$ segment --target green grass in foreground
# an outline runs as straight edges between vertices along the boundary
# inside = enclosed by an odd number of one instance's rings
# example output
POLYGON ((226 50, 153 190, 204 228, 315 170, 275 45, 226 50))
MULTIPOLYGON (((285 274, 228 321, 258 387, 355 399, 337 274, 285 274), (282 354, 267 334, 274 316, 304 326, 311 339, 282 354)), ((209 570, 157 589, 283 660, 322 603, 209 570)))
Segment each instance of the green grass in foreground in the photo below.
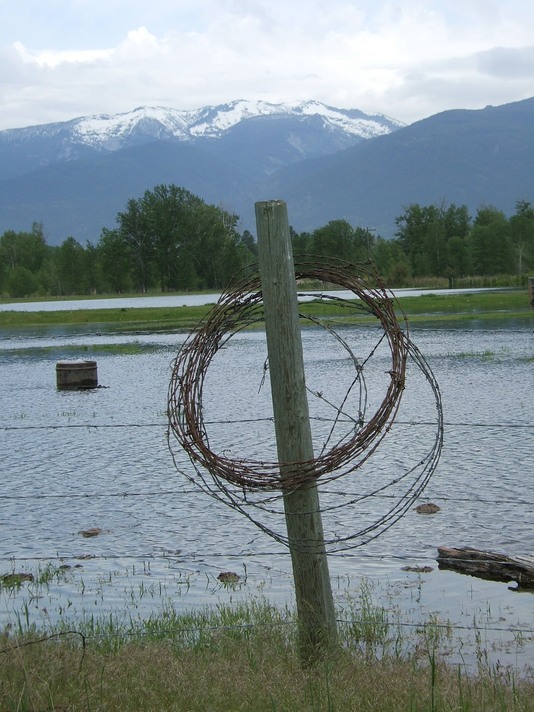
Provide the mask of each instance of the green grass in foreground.
MULTIPOLYGON (((108 326, 125 331, 188 330, 195 327, 213 306, 206 305, 193 307, 136 308, 27 312, 6 311, 0 313, 0 328, 82 325, 86 324, 108 326)), ((399 302, 410 322, 485 319, 534 318, 534 311, 529 308, 527 290, 502 290, 490 292, 475 292, 467 294, 437 295, 430 293, 421 296, 400 298, 399 302)), ((311 302, 301 306, 302 313, 324 318, 340 318, 356 322, 370 318, 331 303, 311 302)))
POLYGON ((346 622, 340 632, 340 650, 318 664, 302 666, 297 652, 296 629, 290 613, 261 602, 249 602, 178 616, 171 611, 141 623, 117 626, 110 622, 89 620, 84 627, 86 649, 81 646, 82 635, 64 630, 55 635, 36 632, 17 635, 0 635, 0 710, 121 710, 135 712, 140 710, 229 711, 341 712, 446 711, 492 712, 499 710, 534 711, 534 681, 480 665, 477 673, 468 676, 463 668, 447 666, 439 650, 445 635, 438 626, 420 627, 416 643, 406 653, 399 629, 387 621, 387 612, 368 611, 346 622))

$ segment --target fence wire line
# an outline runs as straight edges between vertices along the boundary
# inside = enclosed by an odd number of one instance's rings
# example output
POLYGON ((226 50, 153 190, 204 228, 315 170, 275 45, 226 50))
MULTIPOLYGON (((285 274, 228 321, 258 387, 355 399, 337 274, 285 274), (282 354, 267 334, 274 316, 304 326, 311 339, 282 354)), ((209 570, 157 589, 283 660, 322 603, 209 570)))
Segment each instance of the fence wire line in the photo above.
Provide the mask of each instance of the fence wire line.
MULTIPOLYGON (((158 428, 167 429, 168 425, 165 421, 158 423, 104 423, 96 424, 92 423, 45 425, 26 425, 20 426, 0 425, 0 430, 7 431, 48 430, 77 429, 96 429, 100 430, 111 429, 144 428, 158 428)), ((534 423, 517 423, 491 422, 486 423, 474 422, 455 422, 444 420, 443 426, 449 428, 461 427, 467 428, 516 429, 534 429, 534 423)), ((214 420, 206 420, 204 425, 221 425, 250 424, 264 422, 274 422, 274 418, 269 416, 255 418, 214 420)), ((432 421, 403 420, 398 418, 391 424, 391 428, 398 426, 423 427, 434 426, 436 422, 432 421)), ((327 418, 323 416, 316 416, 310 415, 310 420, 325 422, 354 422, 354 418, 327 418)))
MULTIPOLYGON (((59 493, 49 494, 45 493, 25 495, 15 494, 0 494, 0 501, 17 501, 51 499, 97 499, 116 498, 120 499, 150 497, 163 497, 189 495, 197 494, 199 490, 195 489, 167 490, 157 490, 141 492, 124 491, 112 493, 108 492, 78 493, 59 493)), ((432 495, 432 501, 446 502, 495 505, 495 500, 490 500, 471 497, 448 497, 441 495, 432 495)), ((360 498, 364 496, 379 499, 393 499, 397 496, 381 493, 366 494, 355 492, 345 492, 341 493, 337 491, 321 490, 324 495, 333 494, 338 496, 342 495, 348 497, 360 498)), ((499 503, 525 506, 534 508, 534 503, 524 500, 499 498, 499 503)))
MULTIPOLYGON (((83 660, 89 641, 118 640, 130 638, 147 638, 154 634, 150 632, 136 631, 125 631, 113 634, 109 633, 92 635, 75 630, 56 632, 37 639, 18 642, 1 649, 0 654, 6 654, 18 651, 22 648, 44 643, 55 638, 67 638, 71 636, 78 636, 82 641, 82 659, 79 664, 81 669, 83 660)), ((433 621, 410 622, 386 619, 385 624, 397 629, 402 628, 416 629, 416 631, 430 629, 484 632, 507 633, 511 635, 520 634, 534 634, 534 629, 530 628, 516 627, 505 628, 496 626, 455 624, 450 622, 440 623, 433 621)), ((278 622, 225 625, 190 626, 157 630, 159 635, 175 636, 178 634, 229 631, 248 631, 257 629, 274 628, 297 627, 299 622, 292 620, 283 620, 278 622)), ((349 620, 337 617, 336 623, 346 626, 353 626, 357 624, 362 627, 375 626, 377 621, 362 619, 349 620)))
POLYGON ((77 630, 68 630, 50 633, 49 635, 41 637, 37 639, 30 640, 16 641, 14 645, 10 645, 7 647, 0 649, 0 654, 6 654, 10 652, 18 651, 23 648, 47 642, 55 639, 76 636, 82 639, 82 657, 79 664, 81 671, 81 669, 87 646, 87 641, 91 637, 77 630))

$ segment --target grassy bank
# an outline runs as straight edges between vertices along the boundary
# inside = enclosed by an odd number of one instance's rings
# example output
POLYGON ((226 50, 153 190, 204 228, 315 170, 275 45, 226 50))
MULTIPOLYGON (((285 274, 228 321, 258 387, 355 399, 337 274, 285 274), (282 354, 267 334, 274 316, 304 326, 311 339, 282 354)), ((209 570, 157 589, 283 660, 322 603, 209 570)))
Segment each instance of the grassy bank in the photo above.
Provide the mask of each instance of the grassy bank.
POLYGON ((411 319, 418 317, 447 315, 452 316, 496 318, 500 316, 509 317, 534 316, 534 311, 529 308, 528 299, 528 294, 526 290, 499 290, 501 291, 473 292, 461 294, 436 294, 430 293, 415 297, 404 297, 399 299, 402 308, 411 319))
POLYGON ((0 312, 0 328, 8 328, 46 326, 93 325, 114 326, 128 330, 187 328, 194 327, 210 309, 209 305, 192 307, 134 308, 123 308, 30 312, 4 311, 0 312))
MULTIPOLYGON (((0 311, 0 328, 35 327, 39 326, 98 325, 131 331, 175 329, 182 330, 194 328, 212 307, 207 306, 184 307, 99 309, 62 311, 46 311, 32 312, 0 311)), ((399 304, 411 322, 482 319, 525 319, 534 317, 534 311, 529 308, 527 290, 501 290, 485 292, 474 292, 466 294, 426 294, 416 297, 400 297, 399 304)), ((342 318, 357 321, 363 318, 355 312, 324 302, 312 302, 301 305, 302 313, 321 317, 342 318)))
POLYGON ((168 612, 136 626, 89 622, 75 631, 35 631, 18 636, 0 635, 0 710, 146 710, 229 711, 341 712, 446 711, 492 712, 498 710, 534 711, 534 682, 526 674, 520 679, 510 672, 496 670, 482 664, 468 675, 463 667, 447 666, 441 645, 448 634, 432 622, 410 632, 410 641, 402 639, 403 631, 387 622, 387 614, 375 610, 349 618, 340 627, 341 647, 329 660, 306 667, 301 666, 296 645, 296 628, 290 612, 262 603, 252 602, 181 616, 168 612))

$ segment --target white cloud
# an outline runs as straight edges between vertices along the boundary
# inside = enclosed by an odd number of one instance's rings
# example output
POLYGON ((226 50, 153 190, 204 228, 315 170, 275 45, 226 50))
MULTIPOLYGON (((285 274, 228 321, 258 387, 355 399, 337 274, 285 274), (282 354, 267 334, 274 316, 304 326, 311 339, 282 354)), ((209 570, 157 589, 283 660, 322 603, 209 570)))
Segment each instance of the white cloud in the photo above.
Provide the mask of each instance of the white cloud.
POLYGON ((57 51, 51 50, 45 50, 37 52, 33 52, 29 50, 20 42, 15 42, 13 47, 23 62, 30 64, 34 64, 39 67, 47 67, 53 69, 62 64, 73 64, 90 63, 100 59, 110 58, 112 55, 112 50, 85 50, 81 49, 61 50, 57 51))
POLYGON ((66 119, 85 114, 125 112, 141 104, 194 108, 244 97, 278 101, 316 99, 330 104, 386 114, 410 122, 448 108, 476 108, 525 98, 533 94, 534 54, 530 29, 534 22, 534 8, 520 0, 447 0, 360 1, 274 0, 157 0, 148 5, 137 0, 52 0, 45 4, 22 0, 13 7, 8 24, 0 32, 0 99, 3 108, 0 129, 66 119))

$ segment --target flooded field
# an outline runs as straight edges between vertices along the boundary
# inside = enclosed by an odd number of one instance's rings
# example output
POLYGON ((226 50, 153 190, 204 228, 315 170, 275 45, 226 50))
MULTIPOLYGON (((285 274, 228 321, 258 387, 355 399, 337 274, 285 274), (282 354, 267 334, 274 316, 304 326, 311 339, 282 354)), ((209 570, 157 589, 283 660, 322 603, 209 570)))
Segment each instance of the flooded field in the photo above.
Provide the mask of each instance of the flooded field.
MULTIPOLYGON (((289 552, 242 515, 200 491, 187 478, 195 475, 188 460, 174 449, 174 464, 167 438, 167 396, 172 362, 185 337, 180 334, 121 334, 84 327, 44 328, 25 331, 2 331, 0 338, 1 411, 0 573, 31 572, 35 580, 0 590, 0 626, 22 626, 111 614, 136 618, 159 612, 169 602, 178 609, 261 595, 273 603, 294 604, 289 552), (84 391, 58 391, 54 379, 57 360, 88 357, 97 361, 100 388, 84 391), (218 579, 220 572, 238 573, 239 583, 229 587, 218 579), (95 528, 101 532, 89 538, 81 533, 95 528)), ((494 663, 521 667, 534 662, 534 594, 512 591, 513 585, 487 581, 437 569, 437 546, 469 546, 513 554, 534 554, 534 495, 532 465, 534 446, 534 340, 532 324, 497 328, 472 323, 461 328, 413 329, 413 339, 428 361, 440 385, 445 425, 443 452, 435 474, 418 502, 435 502, 441 509, 436 515, 419 515, 411 507, 401 519, 377 538, 355 537, 354 548, 333 552, 328 563, 339 609, 365 586, 375 600, 410 625, 433 617, 456 627, 463 642, 452 645, 451 659, 471 654, 482 638, 494 663)), ((205 418, 212 447, 236 457, 274 459, 275 446, 268 382, 264 382, 266 349, 261 331, 237 334, 215 359, 205 386, 205 418)), ((423 379, 410 370, 403 404, 387 441, 362 470, 321 491, 322 502, 356 501, 363 490, 384 478, 394 478, 418 461, 435 437, 435 405, 423 379)), ((315 449, 328 438, 334 413, 327 404, 342 401, 349 385, 351 362, 343 348, 321 329, 305 328, 303 334, 315 449)), ((337 537, 359 531, 390 508, 390 498, 403 496, 402 485, 359 506, 333 508, 325 518, 325 527, 337 537)), ((368 368, 368 418, 381 401, 389 354, 378 347, 368 368)), ((367 354, 376 342, 376 333, 370 328, 343 327, 343 337, 356 354, 367 354)), ((344 408, 359 408, 356 392, 344 408)), ((268 526, 282 526, 262 513, 268 526)))

